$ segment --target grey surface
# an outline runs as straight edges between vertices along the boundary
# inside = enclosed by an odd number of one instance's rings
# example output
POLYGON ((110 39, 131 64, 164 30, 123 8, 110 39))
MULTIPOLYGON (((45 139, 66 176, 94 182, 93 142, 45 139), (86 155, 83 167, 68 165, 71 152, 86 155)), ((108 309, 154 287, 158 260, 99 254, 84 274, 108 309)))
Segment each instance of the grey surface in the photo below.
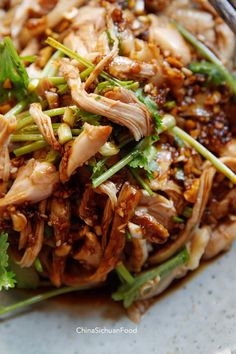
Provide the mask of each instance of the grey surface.
MULTIPOLYGON (((150 308, 137 328, 138 334, 76 334, 76 328, 83 326, 89 328, 100 327, 104 326, 109 329, 123 327, 135 329, 136 325, 129 321, 120 310, 119 306, 97 306, 73 303, 64 305, 56 301, 50 301, 12 318, 0 322, 0 354, 73 354, 77 353, 89 354, 93 353, 100 354, 110 353, 115 354, 127 353, 144 354, 152 353, 163 354, 211 354, 215 353, 230 354, 235 354, 236 338, 236 246, 230 252, 217 259, 175 290, 162 297, 150 308), (225 351, 226 347, 233 349, 225 351)), ((1 304, 11 302, 18 296, 13 292, 0 296, 1 304)))

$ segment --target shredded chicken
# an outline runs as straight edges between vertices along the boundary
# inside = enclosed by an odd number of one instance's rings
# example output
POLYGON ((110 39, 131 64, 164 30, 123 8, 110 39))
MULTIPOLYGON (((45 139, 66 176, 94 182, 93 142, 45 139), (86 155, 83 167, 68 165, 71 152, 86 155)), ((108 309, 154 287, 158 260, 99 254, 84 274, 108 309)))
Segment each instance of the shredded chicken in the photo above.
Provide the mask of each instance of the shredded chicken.
MULTIPOLYGON (((35 227, 34 233, 31 233, 29 239, 28 238, 29 247, 27 247, 25 252, 19 263, 21 267, 29 267, 33 264, 41 249, 43 244, 45 222, 44 221, 41 217, 41 215, 40 215, 35 227)), ((41 214, 45 214, 46 210, 47 201, 45 200, 44 200, 40 202, 39 207, 39 213, 41 214)))
POLYGON ((16 121, 15 117, 7 118, 3 117, 5 116, 0 115, 0 190, 1 192, 5 192, 10 175, 10 168, 11 166, 9 152, 8 146, 10 141, 10 137, 16 127, 16 121))
POLYGON ((50 117, 43 113, 42 108, 40 103, 32 103, 30 106, 30 113, 38 127, 44 138, 53 148, 53 149, 58 151, 61 152, 62 150, 61 146, 57 140, 56 139, 54 134, 50 117))
POLYGON ((11 30, 11 34, 14 39, 16 39, 22 30, 23 26, 25 22, 28 17, 29 10, 33 10, 37 11, 39 9, 37 1, 35 2, 30 2, 27 0, 22 0, 16 8, 14 14, 12 21, 11 30))
POLYGON ((204 254, 204 258, 208 259, 213 257, 224 251, 228 250, 230 247, 233 241, 236 237, 236 221, 226 221, 228 222, 222 223, 219 225, 214 229, 209 232, 209 236, 210 240, 207 246, 204 254))
POLYGON ((211 167, 210 169, 205 169, 200 178, 200 183, 198 191, 197 200, 193 208, 192 216, 189 219, 182 234, 180 234, 176 241, 166 245, 160 250, 159 250, 149 258, 150 264, 154 264, 162 262, 170 257, 178 251, 192 236, 193 231, 198 227, 201 221, 201 218, 207 203, 213 180, 215 174, 215 170, 211 167))
POLYGON ((150 79, 154 77, 156 75, 162 75, 161 68, 158 68, 158 66, 154 64, 139 62, 123 56, 116 56, 112 61, 109 66, 109 70, 110 74, 123 80, 128 78, 131 79, 150 79))
POLYGON ((97 153, 100 148, 104 145, 108 138, 111 133, 112 129, 110 126, 92 126, 85 122, 82 133, 74 140, 66 145, 65 153, 60 164, 60 178, 63 183, 69 180, 70 176, 75 172, 77 168, 82 166, 86 162, 97 153))
POLYGON ((146 213, 154 217, 160 224, 164 225, 164 227, 169 228, 170 228, 173 222, 173 217, 176 216, 176 210, 175 208, 172 200, 169 200, 161 195, 156 193, 155 195, 151 196, 145 191, 143 189, 142 193, 142 197, 140 202, 137 208, 135 213, 142 213, 146 213))
POLYGON ((50 221, 51 225, 53 226, 55 239, 57 247, 61 246, 64 242, 67 239, 70 228, 71 207, 69 201, 65 199, 57 198, 53 197, 55 198, 52 198, 50 208, 51 208, 50 221))
POLYGON ((191 58, 190 49, 185 41, 179 33, 177 29, 173 25, 166 23, 162 24, 155 15, 149 15, 150 21, 151 21, 151 25, 149 29, 149 42, 157 45, 161 48, 163 52, 169 52, 173 56, 181 59, 184 65, 190 64, 191 58))
MULTIPOLYGON (((72 8, 78 6, 78 7, 82 5, 86 1, 82 0, 59 0, 53 10, 49 12, 49 13, 47 16, 47 26, 51 28, 52 28, 57 25, 60 21, 62 21, 68 11, 71 11, 72 8)), ((29 0, 25 0, 27 1, 29 0)))
POLYGON ((121 190, 119 195, 111 232, 107 247, 106 247, 103 258, 96 272, 92 277, 92 279, 101 280, 107 275, 110 270, 114 268, 119 260, 121 254, 125 245, 125 229, 129 221, 132 217, 134 213, 135 208, 140 200, 140 192, 126 182, 123 186, 121 190))
POLYGON ((135 140, 139 140, 150 133, 150 124, 151 118, 145 106, 139 102, 132 92, 127 90, 127 97, 131 103, 127 104, 120 101, 115 101, 102 96, 99 96, 95 94, 89 94, 82 88, 78 70, 72 65, 64 61, 61 64, 61 70, 66 78, 71 89, 71 93, 73 98, 80 108, 92 113, 103 115, 115 123, 125 126, 129 129, 134 136, 135 140))
POLYGON ((140 272, 148 257, 148 249, 147 240, 143 239, 132 238, 128 246, 129 250, 129 254, 126 261, 126 265, 128 269, 132 272, 140 272))
POLYGON ((84 239, 84 242, 80 250, 74 254, 73 258, 77 260, 81 263, 86 267, 91 268, 97 268, 99 265, 101 261, 102 257, 102 249, 100 243, 97 238, 95 234, 91 232, 87 232, 84 239))
POLYGON ((50 196, 55 189, 59 181, 59 175, 55 167, 51 164, 47 162, 39 162, 32 158, 28 161, 26 165, 22 166, 19 170, 16 178, 12 186, 5 196, 0 199, 0 209, 5 208, 12 205, 18 205, 27 202, 32 203, 36 203, 40 201, 44 200, 50 196))

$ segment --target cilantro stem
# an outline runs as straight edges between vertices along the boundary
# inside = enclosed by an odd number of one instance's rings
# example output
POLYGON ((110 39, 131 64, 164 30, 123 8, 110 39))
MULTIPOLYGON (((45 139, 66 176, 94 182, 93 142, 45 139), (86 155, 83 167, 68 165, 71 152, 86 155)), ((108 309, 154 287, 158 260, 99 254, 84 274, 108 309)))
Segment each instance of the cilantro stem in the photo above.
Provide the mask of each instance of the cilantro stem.
POLYGON ((33 143, 29 144, 28 144, 22 147, 18 148, 14 150, 13 151, 16 157, 21 156, 25 154, 32 153, 30 152, 36 151, 47 146, 48 145, 46 141, 42 140, 39 140, 33 143))
MULTIPOLYGON (((44 111, 45 114, 51 117, 64 114, 66 109, 69 108, 73 109, 74 110, 79 109, 75 106, 69 106, 67 107, 62 107, 49 110, 44 111)), ((33 123, 34 122, 33 118, 29 115, 21 119, 17 122, 17 126, 16 130, 19 130, 28 125, 33 123)))
POLYGON ((52 84, 57 85, 65 84, 66 82, 65 78, 63 77, 58 77, 50 76, 52 77, 48 77, 47 80, 51 82, 52 84))
POLYGON ((135 281, 135 279, 127 269, 121 261, 116 267, 115 269, 117 273, 126 283, 131 284, 135 281))
POLYGON ((44 68, 42 72, 42 77, 46 77, 53 76, 55 75, 58 69, 57 66, 53 65, 55 60, 59 58, 61 58, 65 55, 62 52, 57 50, 51 57, 48 61, 44 68))
POLYGON ((36 141, 44 139, 42 138, 44 137, 40 134, 15 134, 11 135, 11 142, 17 142, 32 141, 36 141))
POLYGON ((26 62, 33 63, 37 58, 37 56, 35 55, 28 55, 26 56, 21 56, 20 58, 21 60, 26 62))
POLYGON ((1 309, 0 310, 0 315, 3 315, 14 311, 15 310, 31 305, 35 304, 53 297, 64 294, 77 291, 82 290, 88 289, 90 287, 87 285, 80 285, 82 286, 74 287, 64 287, 54 290, 49 291, 39 295, 34 296, 25 300, 18 302, 12 305, 7 306, 1 309))
MULTIPOLYGON (((32 124, 32 125, 26 127, 21 130, 16 134, 15 132, 13 135, 14 137, 14 135, 27 134, 39 134, 40 132, 36 124, 32 124)), ((59 128, 62 123, 52 123, 52 127, 55 134, 57 134, 57 132, 59 128)), ((79 135, 81 133, 81 129, 76 128, 72 128, 71 131, 73 135, 79 135)))
MULTIPOLYGON (((46 41, 45 41, 47 44, 60 51, 69 57, 76 60, 82 65, 89 69, 91 69, 91 72, 95 67, 95 65, 93 64, 88 60, 84 58, 77 53, 71 50, 53 38, 52 37, 48 37, 46 41)), ((110 81, 114 82, 117 86, 121 86, 121 87, 129 85, 133 83, 133 81, 122 81, 115 78, 103 71, 102 71, 100 75, 103 78, 109 81, 110 81)), ((87 76, 87 72, 90 73, 90 71, 88 70, 86 73, 87 76)))
POLYGON ((70 126, 65 123, 61 123, 59 127, 57 132, 58 134, 59 141, 61 145, 63 145, 67 142, 71 140, 72 140, 72 132, 70 126))
MULTIPOLYGON (((134 149, 114 165, 109 169, 106 171, 101 175, 93 180, 93 188, 97 187, 123 168, 131 162, 143 149, 146 146, 147 142, 145 137, 141 142, 138 143, 134 149)), ((158 130, 159 135, 160 134, 166 130, 171 129, 175 124, 175 118, 168 114, 163 117, 161 126, 158 130)))
POLYGON ((97 187, 123 168, 131 162, 134 158, 142 149, 142 148, 145 144, 145 139, 143 139, 133 150, 118 162, 100 176, 93 180, 93 188, 95 188, 97 187))
POLYGON ((138 173, 136 170, 137 169, 131 168, 129 166, 129 169, 132 174, 139 184, 147 191, 150 196, 153 196, 155 194, 149 186, 138 173))
POLYGON ((183 37, 197 49, 202 56, 214 64, 222 74, 231 90, 234 95, 236 94, 236 82, 232 75, 230 73, 225 67, 222 62, 218 58, 210 49, 201 42, 191 33, 178 23, 174 23, 179 32, 183 35, 183 37))
POLYGON ((154 268, 141 273, 135 277, 134 277, 132 283, 130 277, 130 281, 125 284, 122 284, 115 293, 111 294, 114 301, 119 301, 123 300, 123 304, 125 308, 127 308, 132 305, 133 302, 139 298, 141 298, 146 295, 159 284, 159 282, 171 274, 177 268, 184 265, 188 262, 189 258, 189 253, 185 247, 181 252, 164 263, 154 268), (155 279, 159 279, 159 280, 155 285, 155 279), (144 290, 143 289, 147 284, 147 289, 144 290), (145 290, 147 292, 145 295, 145 290))
POLYGON ((5 114, 5 117, 8 118, 12 116, 12 115, 16 115, 23 111, 23 109, 27 106, 28 102, 28 100, 26 99, 24 100, 23 100, 19 102, 5 114))
POLYGON ((179 127, 175 127, 171 129, 173 133, 179 137, 191 146, 200 154, 207 160, 211 162, 214 167, 220 172, 224 174, 227 177, 235 184, 236 184, 236 176, 233 171, 222 162, 214 155, 207 149, 197 141, 179 127))
POLYGON ((35 268, 39 273, 43 272, 43 269, 40 259, 37 257, 34 263, 35 268))
POLYGON ((80 73, 80 77, 82 81, 86 79, 90 74, 93 70, 94 68, 89 67, 87 68, 80 73))
POLYGON ((30 91, 34 91, 37 87, 41 78, 53 76, 55 75, 58 69, 55 65, 53 65, 55 60, 61 57, 63 57, 63 53, 60 51, 56 51, 51 57, 48 61, 41 73, 40 78, 32 79, 29 84, 28 86, 28 90, 30 91))

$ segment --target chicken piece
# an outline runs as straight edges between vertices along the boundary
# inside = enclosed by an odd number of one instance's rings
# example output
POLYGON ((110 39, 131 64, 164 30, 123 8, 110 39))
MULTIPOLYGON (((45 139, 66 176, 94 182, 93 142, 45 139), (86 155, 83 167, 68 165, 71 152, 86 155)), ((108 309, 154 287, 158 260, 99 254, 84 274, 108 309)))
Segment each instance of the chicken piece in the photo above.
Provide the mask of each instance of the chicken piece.
MULTIPOLYGON (((73 7, 79 7, 83 5, 85 1, 86 0, 59 0, 53 10, 48 13, 46 17, 47 19, 47 25, 49 28, 53 28, 55 26, 61 21, 62 21, 66 13, 66 12, 70 11, 73 7)), ((28 2, 28 0, 25 1, 28 2)))
POLYGON ((236 44, 235 37, 234 33, 231 30, 226 24, 227 23, 221 23, 216 26, 216 37, 217 37, 216 41, 217 49, 217 53, 222 61, 224 65, 231 67, 232 68, 235 51, 236 44))
POLYGON ((165 11, 165 15, 177 21, 185 27, 196 36, 200 36, 212 50, 216 52, 225 66, 231 66, 235 48, 235 37, 233 33, 225 23, 218 19, 218 16, 213 8, 208 1, 202 0, 193 0, 200 6, 199 10, 189 4, 188 1, 182 0, 174 0, 171 4, 165 11))
POLYGON ((74 31, 69 33, 69 35, 65 37, 64 42, 65 45, 74 51, 78 52, 82 56, 87 59, 93 61, 100 55, 105 55, 110 52, 107 35, 105 32, 106 29, 105 14, 106 13, 105 8, 101 7, 88 6, 84 6, 77 10, 77 14, 73 21, 73 27, 74 31), (105 40, 106 44, 107 51, 104 52, 104 45, 101 49, 101 40, 105 40), (91 37, 93 39, 91 42, 91 37))
POLYGON ((156 195, 151 196, 144 190, 142 190, 142 197, 138 206, 136 209, 135 214, 136 215, 146 214, 154 217, 158 223, 159 223, 169 230, 173 224, 173 217, 176 216, 176 210, 172 201, 159 194, 154 194, 156 195))
POLYGON ((158 65, 152 64, 139 62, 123 56, 116 56, 112 61, 109 66, 109 73, 114 76, 122 80, 133 79, 149 79, 153 78, 153 76, 157 75, 161 75, 161 69, 156 66, 158 65))
POLYGON ((171 1, 172 0, 145 0, 145 7, 146 7, 150 10, 155 11, 153 12, 162 11, 167 7, 168 7, 171 1))
POLYGON ((108 52, 100 61, 95 67, 93 71, 91 72, 84 85, 84 90, 88 89, 91 84, 96 80, 99 75, 104 69, 104 68, 108 66, 111 61, 116 57, 119 51, 119 42, 117 37, 115 34, 114 25, 112 20, 109 16, 108 18, 107 31, 109 31, 110 36, 113 42, 112 50, 108 52))
POLYGON ((0 199, 0 209, 13 205, 19 205, 26 202, 32 203, 36 203, 42 200, 46 199, 52 194, 56 187, 59 182, 59 175, 56 170, 55 166, 50 163, 46 162, 39 162, 32 158, 28 161, 26 165, 22 166, 18 171, 16 178, 11 188, 8 192, 4 197, 0 199))
POLYGON ((129 271, 134 272, 140 272, 148 257, 148 245, 146 240, 145 239, 132 237, 132 238, 128 244, 127 243, 128 253, 127 258, 125 264, 129 270, 129 271))
POLYGON ((223 156, 228 157, 235 157, 236 159, 236 139, 233 139, 225 145, 223 147, 220 152, 220 156, 225 157, 223 156))
POLYGON ((114 210, 117 204, 117 189, 116 185, 112 182, 108 180, 100 185, 100 186, 96 188, 96 192, 106 194, 109 198, 111 202, 111 206, 113 210, 114 210))
POLYGON ((56 139, 53 130, 52 125, 51 118, 44 113, 43 114, 42 108, 40 103, 32 103, 29 110, 30 114, 37 125, 44 138, 48 143, 48 144, 52 146, 54 150, 56 150, 60 152, 62 151, 62 147, 56 139))
POLYGON ((2 193, 6 191, 10 175, 10 169, 11 165, 8 148, 7 146, 3 146, 0 151, 0 186, 1 190, 0 190, 2 193))
POLYGON ((75 172, 78 167, 80 167, 93 156, 97 153, 100 148, 104 145, 108 138, 111 133, 112 129, 110 126, 93 126, 85 122, 82 133, 74 140, 66 145, 65 152, 60 164, 60 180, 64 183, 70 179, 71 175, 75 172))
POLYGON ((102 249, 104 250, 107 244, 107 238, 110 226, 113 218, 114 212, 111 200, 109 199, 108 199, 105 206, 101 223, 102 235, 102 249))
POLYGON ((29 10, 33 10, 35 11, 39 10, 39 7, 37 2, 32 2, 27 0, 23 0, 17 5, 11 24, 11 34, 12 38, 17 39, 17 38, 22 30, 23 26, 29 15, 29 10))
POLYGON ((52 258, 52 263, 50 267, 49 272, 50 280, 53 285, 57 287, 60 287, 62 283, 62 277, 65 270, 66 261, 66 257, 60 257, 55 254, 55 251, 53 251, 52 258))
MULTIPOLYGON (((73 27, 79 29, 85 25, 92 24, 97 32, 98 32, 104 29, 105 25, 105 17, 106 11, 104 7, 88 6, 84 6, 79 9, 76 17, 74 20, 73 27)), ((91 42, 91 38, 90 36, 90 40, 91 42)))
POLYGON ((215 220, 219 220, 227 216, 234 210, 236 210, 234 208, 236 197, 236 188, 233 188, 227 193, 223 200, 215 200, 213 199, 211 203, 208 206, 208 210, 209 214, 213 216, 215 220))
POLYGON ((151 215, 143 213, 142 211, 138 211, 136 210, 135 214, 132 220, 137 225, 141 226, 142 231, 145 239, 152 243, 161 244, 166 242, 169 236, 169 234, 168 230, 151 215))
POLYGON ((112 229, 109 239, 108 244, 105 250, 101 261, 96 271, 89 274, 80 272, 77 274, 67 273, 63 274, 63 283, 70 286, 75 286, 83 283, 96 284, 101 282, 105 280, 107 275, 116 265, 120 258, 125 245, 125 230, 127 225, 129 221, 132 217, 135 209, 139 201, 141 196, 139 191, 137 190, 127 182, 123 186, 119 194, 118 201, 117 205, 115 209, 115 215, 113 220, 112 229))
POLYGON ((102 249, 105 249, 105 247, 107 243, 107 236, 109 229, 113 216, 115 208, 117 204, 117 189, 116 185, 112 182, 110 181, 106 181, 106 182, 102 184, 97 188, 96 187, 96 192, 106 194, 109 198, 106 203, 103 214, 101 223, 102 235, 102 249))
POLYGON ((64 199, 53 197, 51 201, 50 210, 51 211, 50 216, 50 221, 53 227, 56 244, 57 247, 61 246, 67 239, 70 228, 71 209, 69 200, 68 199, 64 199))
POLYGON ((0 115, 0 187, 0 191, 5 193, 10 175, 10 166, 11 166, 8 148, 8 145, 10 141, 10 137, 11 133, 15 130, 16 126, 16 119, 14 116, 9 118, 5 118, 4 116, 0 115))
POLYGON ((213 18, 212 14, 204 11, 200 11, 195 9, 179 9, 170 14, 173 19, 180 23, 187 29, 197 36, 200 35, 209 43, 214 43, 216 38, 214 18, 213 18))
POLYGON ((159 250, 150 257, 149 256, 148 262, 153 265, 161 263, 173 256, 179 250, 186 244, 188 240, 190 240, 194 232, 199 225, 201 221, 203 213, 207 204, 213 181, 215 173, 215 169, 208 166, 203 172, 200 178, 200 183, 196 202, 194 205, 192 215, 188 220, 184 230, 178 237, 178 238, 171 243, 167 244, 163 248, 159 250))
POLYGON ((134 214, 135 209, 141 197, 141 193, 133 187, 127 182, 123 186, 120 192, 118 199, 117 207, 115 209, 115 215, 113 221, 111 233, 109 239, 108 244, 105 250, 104 255, 98 269, 95 273, 91 278, 92 281, 101 281, 105 279, 107 274, 115 267, 120 257, 125 245, 125 230, 128 223, 134 214))
POLYGON ((17 231, 18 232, 22 232, 27 226, 27 220, 26 216, 18 211, 13 210, 10 214, 12 222, 12 226, 13 230, 17 231))
POLYGON ((210 239, 210 232, 209 234, 210 228, 211 227, 205 226, 204 227, 196 229, 191 240, 188 245, 188 249, 190 254, 190 258, 187 265, 186 266, 187 270, 191 270, 192 271, 198 268, 201 259, 204 254, 210 239))
POLYGON ((119 101, 115 101, 102 96, 99 96, 93 93, 89 94, 84 90, 79 76, 79 72, 77 68, 65 61, 61 61, 61 70, 66 79, 71 90, 72 97, 79 107, 80 107, 86 111, 96 114, 102 115, 109 119, 115 123, 125 126, 129 129, 134 136, 135 140, 140 140, 144 136, 150 135, 151 129, 151 118, 149 113, 144 105, 138 101, 134 94, 130 91, 126 89, 126 95, 130 102, 129 104, 119 101))
POLYGON ((9 118, 3 117, 5 116, 0 115, 0 149, 4 147, 3 146, 8 144, 9 142, 10 135, 13 133, 16 127, 16 119, 14 116, 9 118))
POLYGON ((101 261, 102 257, 102 248, 95 234, 91 232, 87 232, 84 239, 84 242, 80 250, 74 254, 73 258, 77 260, 87 268, 97 268, 99 265, 101 261))
POLYGON ((231 246, 233 241, 236 237, 236 221, 227 221, 223 223, 221 223, 211 230, 210 235, 210 239, 205 251, 204 256, 205 259, 209 259, 212 258, 220 253, 224 251, 227 251, 231 246))
POLYGON ((98 218, 96 210, 96 205, 94 196, 95 192, 93 188, 89 185, 85 190, 83 193, 82 199, 81 199, 78 212, 78 216, 89 226, 95 226, 98 218))
POLYGON ((40 202, 39 207, 39 211, 40 215, 38 221, 37 219, 36 224, 34 232, 29 235, 28 241, 25 252, 19 263, 19 264, 22 268, 25 267, 30 267, 35 261, 43 245, 44 231, 44 225, 45 223, 43 217, 42 219, 40 214, 45 215, 46 210, 47 202, 48 201, 44 200, 40 202))
MULTIPOLYGON (((175 241, 165 246, 150 257, 148 261, 152 264, 162 263, 164 261, 168 259, 185 245, 192 237, 194 233, 200 225, 203 213, 206 207, 209 197, 216 170, 210 163, 206 163, 202 174, 200 178, 200 182, 196 202, 193 207, 192 216, 188 220, 185 228, 175 241)), ((220 160, 234 171, 236 171, 236 158, 230 157, 224 157, 220 159, 220 160)))
POLYGON ((24 229, 20 232, 20 236, 18 245, 18 249, 20 250, 26 247, 26 245, 28 241, 32 234, 32 225, 30 220, 28 220, 26 225, 24 229))
POLYGON ((64 42, 64 45, 73 51, 76 52, 86 59, 90 58, 91 61, 91 57, 87 56, 89 55, 89 52, 86 46, 83 42, 78 35, 73 32, 70 32, 65 38, 63 44, 64 42))
POLYGON ((158 18, 154 15, 149 15, 150 21, 151 19, 151 24, 149 30, 149 39, 148 37, 149 42, 155 44, 159 46, 163 52, 168 52, 174 57, 180 58, 184 65, 188 65, 191 60, 191 55, 190 50, 188 45, 175 27, 167 22, 162 24, 158 18))

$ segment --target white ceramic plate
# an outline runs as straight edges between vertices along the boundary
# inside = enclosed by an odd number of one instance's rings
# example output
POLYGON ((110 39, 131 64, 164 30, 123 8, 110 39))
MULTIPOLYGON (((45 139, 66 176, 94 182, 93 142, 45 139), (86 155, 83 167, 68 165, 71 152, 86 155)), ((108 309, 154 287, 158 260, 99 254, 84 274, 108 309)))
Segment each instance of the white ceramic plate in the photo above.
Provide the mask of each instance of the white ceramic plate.
MULTIPOLYGON (((51 300, 0 322, 0 354, 92 354, 119 354, 124 353, 147 354, 151 353, 166 354, 236 354, 236 265, 235 258, 236 246, 230 252, 223 255, 203 269, 177 289, 160 298, 148 311, 139 325, 132 323, 121 310, 120 305, 100 304, 95 295, 93 302, 87 303, 79 300, 64 304, 60 301, 51 300), (107 330, 122 328, 138 330, 136 334, 86 334, 76 333, 76 328, 79 333, 82 327, 86 330, 98 327, 107 330)), ((22 297, 22 293, 12 291, 0 295, 0 304, 6 304, 11 303, 22 297)))

